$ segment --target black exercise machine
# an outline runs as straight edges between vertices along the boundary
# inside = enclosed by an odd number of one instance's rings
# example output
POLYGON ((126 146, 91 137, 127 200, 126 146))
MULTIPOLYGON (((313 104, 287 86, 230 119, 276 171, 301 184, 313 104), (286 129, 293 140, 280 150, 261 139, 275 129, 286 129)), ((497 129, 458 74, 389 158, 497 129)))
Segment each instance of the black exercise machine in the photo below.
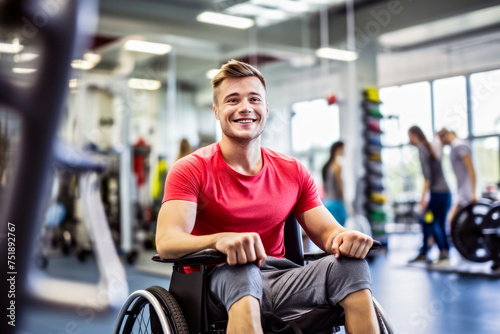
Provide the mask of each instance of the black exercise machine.
MULTIPOLYGON (((5 0, 0 2, 0 26, 6 31, 19 33, 20 43, 36 45, 39 49, 39 65, 34 79, 27 85, 21 85, 4 71, 0 71, 0 105, 16 113, 21 122, 21 138, 15 163, 15 172, 0 200, 2 208, 0 216, 0 255, 2 290, 4 294, 1 308, 5 310, 15 302, 15 322, 19 323, 26 297, 23 293, 31 256, 34 250, 36 231, 40 230, 44 194, 47 189, 54 141, 61 116, 63 103, 67 95, 71 61, 79 54, 83 53, 86 43, 84 36, 89 35, 96 26, 97 8, 95 1, 56 1, 57 10, 52 11, 50 17, 28 34, 26 22, 36 22, 32 19, 43 10, 40 6, 41 1, 29 0, 5 0), (12 285, 6 286, 8 277, 15 277, 15 298, 5 298, 12 285), (15 243, 15 252, 8 251, 8 235, 15 243)), ((1 324, 1 333, 13 333, 16 327, 9 325, 5 317, 1 324)))
POLYGON ((496 202, 486 199, 482 199, 475 203, 470 203, 461 208, 452 219, 451 224, 451 236, 455 247, 464 258, 471 261, 480 263, 494 260, 493 270, 500 267, 500 202, 496 202))

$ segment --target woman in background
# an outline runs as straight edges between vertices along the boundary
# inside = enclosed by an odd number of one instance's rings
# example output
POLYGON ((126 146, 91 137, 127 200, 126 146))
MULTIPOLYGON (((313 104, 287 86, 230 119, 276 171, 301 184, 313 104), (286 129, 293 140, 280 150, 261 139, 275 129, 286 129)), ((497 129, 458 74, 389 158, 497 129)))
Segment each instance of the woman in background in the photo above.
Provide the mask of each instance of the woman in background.
POLYGON ((178 160, 192 153, 192 149, 190 144, 188 140, 184 138, 184 139, 181 140, 179 144, 179 152, 176 160, 178 160))
POLYGON ((341 225, 344 225, 347 215, 344 203, 342 175, 342 167, 344 151, 344 144, 342 141, 338 141, 331 146, 329 159, 322 169, 322 176, 325 193, 325 197, 323 200, 324 205, 341 225))
POLYGON ((429 237, 433 236, 440 250, 439 258, 432 263, 437 264, 446 264, 448 261, 449 246, 445 227, 447 215, 451 205, 451 193, 443 173, 441 162, 441 155, 438 149, 432 146, 427 139, 421 129, 417 126, 412 126, 408 131, 410 143, 418 148, 420 161, 425 180, 422 197, 420 204, 423 211, 420 220, 423 231, 423 244, 417 257, 409 262, 424 261, 428 261, 427 254, 429 247, 428 241, 429 237), (430 193, 429 201, 426 204, 427 193, 430 193))

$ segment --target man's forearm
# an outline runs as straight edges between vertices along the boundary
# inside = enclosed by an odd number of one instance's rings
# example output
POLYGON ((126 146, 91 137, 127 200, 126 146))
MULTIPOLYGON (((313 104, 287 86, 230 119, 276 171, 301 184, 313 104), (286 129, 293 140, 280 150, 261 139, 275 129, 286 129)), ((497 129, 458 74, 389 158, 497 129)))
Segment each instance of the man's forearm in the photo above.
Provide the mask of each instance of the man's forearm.
POLYGON ((166 259, 168 258, 173 259, 205 249, 215 248, 215 244, 223 233, 200 236, 196 236, 180 231, 171 228, 162 238, 157 238, 156 243, 157 251, 161 258, 166 259))
POLYGON ((476 192, 476 176, 475 172, 473 168, 472 167, 469 173, 470 177, 471 185, 472 198, 475 198, 476 192))

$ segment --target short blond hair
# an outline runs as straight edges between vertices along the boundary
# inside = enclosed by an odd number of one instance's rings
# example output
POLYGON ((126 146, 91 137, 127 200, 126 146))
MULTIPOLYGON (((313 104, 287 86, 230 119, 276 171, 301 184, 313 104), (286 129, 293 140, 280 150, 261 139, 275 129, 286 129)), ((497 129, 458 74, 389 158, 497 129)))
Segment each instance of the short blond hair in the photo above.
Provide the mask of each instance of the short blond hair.
POLYGON ((222 66, 221 67, 217 75, 211 81, 213 89, 213 100, 215 105, 218 106, 218 98, 219 88, 221 84, 225 79, 232 78, 241 78, 254 76, 258 78, 261 82, 267 92, 266 84, 265 80, 263 76, 256 68, 251 65, 237 60, 232 59, 222 66))

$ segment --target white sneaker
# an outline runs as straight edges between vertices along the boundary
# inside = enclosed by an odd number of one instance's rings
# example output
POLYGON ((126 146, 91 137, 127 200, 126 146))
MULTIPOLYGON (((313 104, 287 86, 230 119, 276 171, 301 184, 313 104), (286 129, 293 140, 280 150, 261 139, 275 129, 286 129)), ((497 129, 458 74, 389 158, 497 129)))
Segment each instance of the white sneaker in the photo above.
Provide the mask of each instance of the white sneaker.
POLYGON ((446 254, 445 256, 441 256, 437 259, 433 261, 432 260, 432 265, 445 266, 449 266, 450 264, 450 260, 448 256, 446 254))

